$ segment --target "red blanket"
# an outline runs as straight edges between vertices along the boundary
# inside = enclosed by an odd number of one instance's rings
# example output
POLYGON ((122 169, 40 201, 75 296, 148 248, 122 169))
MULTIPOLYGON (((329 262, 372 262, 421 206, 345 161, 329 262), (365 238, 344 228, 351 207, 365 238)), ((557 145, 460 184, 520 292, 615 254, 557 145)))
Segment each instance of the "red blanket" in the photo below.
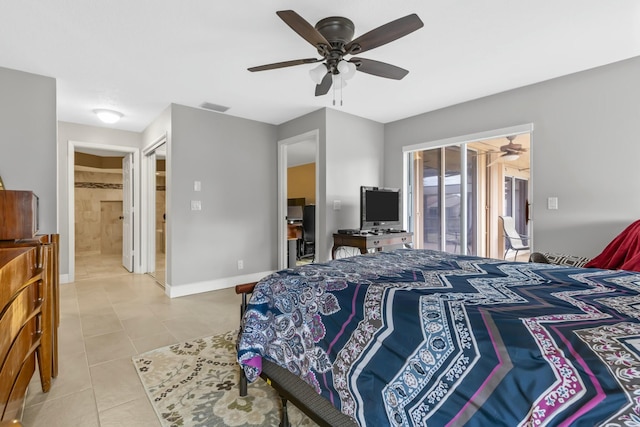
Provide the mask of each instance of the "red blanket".
POLYGON ((631 224, 612 241, 606 247, 600 254, 586 264, 585 267, 609 269, 618 269, 634 271, 640 271, 640 219, 631 224))

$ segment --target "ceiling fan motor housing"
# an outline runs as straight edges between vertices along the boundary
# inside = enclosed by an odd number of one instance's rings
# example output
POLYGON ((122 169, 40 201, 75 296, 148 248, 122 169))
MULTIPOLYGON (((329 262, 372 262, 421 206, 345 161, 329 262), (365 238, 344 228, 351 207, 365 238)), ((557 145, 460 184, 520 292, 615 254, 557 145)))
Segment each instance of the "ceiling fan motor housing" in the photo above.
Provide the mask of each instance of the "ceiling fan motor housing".
POLYGON ((328 17, 319 21, 315 26, 316 30, 325 37, 326 40, 330 42, 333 48, 340 48, 353 39, 355 27, 352 21, 344 17, 328 17))
POLYGON ((349 18, 335 16, 325 18, 321 20, 315 25, 315 29, 331 44, 325 52, 320 45, 317 52, 326 58, 326 65, 330 74, 338 74, 337 65, 343 58, 346 53, 344 46, 352 40, 355 32, 355 26, 349 18))

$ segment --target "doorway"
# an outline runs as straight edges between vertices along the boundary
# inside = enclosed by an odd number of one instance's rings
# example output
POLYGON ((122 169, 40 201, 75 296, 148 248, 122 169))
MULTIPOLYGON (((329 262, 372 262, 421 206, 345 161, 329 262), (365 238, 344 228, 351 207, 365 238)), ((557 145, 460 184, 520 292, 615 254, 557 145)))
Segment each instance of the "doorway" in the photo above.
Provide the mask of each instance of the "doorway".
POLYGON ((124 224, 127 210, 124 205, 128 199, 129 212, 133 212, 139 192, 138 179, 136 173, 129 173, 129 179, 126 178, 122 166, 122 159, 127 157, 133 164, 139 159, 138 150, 135 148, 69 141, 67 173, 68 179, 69 281, 109 274, 139 271, 138 261, 138 219, 132 216, 128 218, 129 230, 124 230, 124 224), (128 263, 122 263, 126 256, 128 263))
POLYGON ((530 237, 532 225, 529 216, 530 185, 530 157, 532 124, 503 129, 404 148, 407 155, 405 165, 407 169, 408 219, 409 229, 414 232, 414 245, 418 248, 424 248, 466 255, 475 255, 494 258, 502 258, 505 250, 504 238, 499 217, 503 215, 517 216, 520 226, 519 232, 530 237))
POLYGON ((316 260, 316 248, 321 248, 323 240, 319 232, 319 218, 321 211, 317 209, 319 190, 319 150, 318 131, 316 130, 278 142, 278 172, 278 267, 282 269, 316 260), (313 180, 310 186, 307 180, 313 180))

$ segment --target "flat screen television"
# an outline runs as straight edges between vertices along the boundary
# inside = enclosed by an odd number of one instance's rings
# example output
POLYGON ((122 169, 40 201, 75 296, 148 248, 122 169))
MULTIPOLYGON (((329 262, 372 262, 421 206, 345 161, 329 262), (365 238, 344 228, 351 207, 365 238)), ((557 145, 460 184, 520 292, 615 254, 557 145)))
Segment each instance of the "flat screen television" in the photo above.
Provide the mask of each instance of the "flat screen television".
POLYGON ((362 186, 360 193, 360 206, 361 220, 360 227, 362 231, 401 229, 402 227, 401 213, 402 203, 401 190, 397 188, 387 188, 362 186))

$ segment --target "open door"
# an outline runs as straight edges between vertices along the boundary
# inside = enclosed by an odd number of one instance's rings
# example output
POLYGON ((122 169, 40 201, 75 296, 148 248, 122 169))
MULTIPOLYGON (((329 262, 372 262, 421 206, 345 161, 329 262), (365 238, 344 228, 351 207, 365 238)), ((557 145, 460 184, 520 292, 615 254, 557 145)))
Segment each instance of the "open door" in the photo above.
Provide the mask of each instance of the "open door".
POLYGON ((134 218, 133 191, 133 167, 132 154, 127 154, 123 159, 122 163, 123 177, 123 224, 122 222, 123 232, 122 265, 127 271, 132 272, 134 263, 134 247, 133 243, 134 229, 133 230, 134 218))

